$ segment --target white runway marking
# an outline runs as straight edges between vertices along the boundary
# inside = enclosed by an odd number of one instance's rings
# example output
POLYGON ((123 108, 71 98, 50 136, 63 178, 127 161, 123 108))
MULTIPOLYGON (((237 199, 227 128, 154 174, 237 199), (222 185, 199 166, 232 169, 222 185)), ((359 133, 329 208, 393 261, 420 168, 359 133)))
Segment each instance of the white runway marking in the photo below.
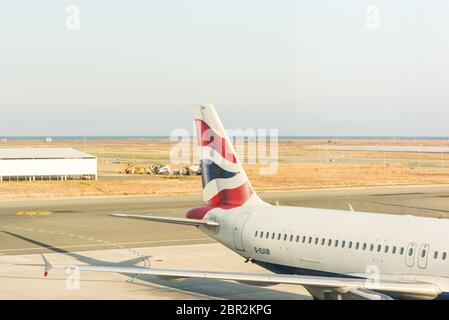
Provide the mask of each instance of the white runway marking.
MULTIPOLYGON (((192 239, 179 239, 163 240, 159 240, 139 242, 128 242, 113 244, 101 244, 79 245, 62 246, 54 247, 44 247, 47 249, 51 249, 53 248, 58 249, 70 248, 93 247, 111 246, 120 245, 140 244, 163 243, 167 243, 167 242, 171 243, 182 242, 197 241, 212 240, 209 238, 194 238, 192 239)), ((34 247, 30 247, 28 248, 8 249, 4 249, 0 250, 0 252, 20 251, 33 250, 40 250, 44 248, 40 247, 38 248, 34 247)))
MULTIPOLYGON (((136 250, 132 250, 128 249, 129 252, 135 255, 141 259, 144 265, 144 267, 149 267, 150 263, 148 260, 148 257, 142 254, 136 250)), ((106 240, 90 238, 87 239, 98 242, 106 244, 105 245, 123 248, 126 248, 123 246, 121 246, 115 243, 112 243, 106 240)), ((72 234, 68 234, 69 237, 77 237, 81 239, 85 239, 85 236, 72 234)), ((38 232, 43 232, 54 233, 54 231, 47 231, 39 228, 38 232)), ((77 247, 82 247, 91 246, 93 245, 80 245, 77 247)), ((32 231, 36 230, 34 229, 30 228, 26 230, 32 231)), ((0 226, 4 228, 9 228, 9 226, 5 225, 7 226, 0 226)), ((64 246, 65 248, 69 248, 71 246, 64 246)), ((58 233, 61 235, 66 235, 63 233, 58 233)), ((31 249, 28 250, 35 250, 38 248, 34 249, 35 248, 31 249)), ((51 248, 58 248, 56 247, 48 247, 51 248)), ((5 253, 0 253, 1 256, 5 253)), ((6 249, 4 250, 0 250, 3 251, 7 251, 6 249)), ((19 250, 23 250, 25 249, 21 249, 19 250)))

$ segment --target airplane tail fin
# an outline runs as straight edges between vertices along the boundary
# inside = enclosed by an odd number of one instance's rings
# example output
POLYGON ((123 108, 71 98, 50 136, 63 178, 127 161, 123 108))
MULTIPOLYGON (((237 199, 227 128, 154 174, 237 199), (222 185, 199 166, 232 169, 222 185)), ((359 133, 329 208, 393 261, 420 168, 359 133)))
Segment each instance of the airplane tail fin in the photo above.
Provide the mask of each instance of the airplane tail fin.
POLYGON ((240 206, 246 204, 265 204, 255 193, 248 179, 244 169, 236 154, 232 144, 212 104, 201 104, 194 107, 194 111, 197 134, 197 140, 200 151, 200 160, 202 176, 203 198, 207 205, 228 208, 240 206))

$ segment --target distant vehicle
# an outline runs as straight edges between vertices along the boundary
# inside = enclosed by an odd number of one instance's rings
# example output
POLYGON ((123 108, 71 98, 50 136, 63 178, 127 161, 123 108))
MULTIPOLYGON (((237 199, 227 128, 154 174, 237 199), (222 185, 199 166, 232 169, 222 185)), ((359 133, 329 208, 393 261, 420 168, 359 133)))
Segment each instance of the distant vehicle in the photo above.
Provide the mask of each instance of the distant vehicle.
POLYGON ((65 269, 75 268, 79 270, 153 275, 168 279, 190 278, 228 280, 257 285, 288 284, 303 285, 316 299, 350 299, 389 300, 393 298, 424 299, 449 299, 449 270, 448 266, 449 220, 414 216, 360 212, 336 210, 282 206, 272 206, 260 199, 253 189, 213 106, 208 103, 195 107, 195 117, 201 161, 204 205, 187 211, 186 218, 125 214, 112 214, 115 216, 136 219, 194 226, 241 256, 245 261, 254 263, 275 273, 254 273, 174 269, 104 265, 53 265, 44 257, 45 266, 44 275, 53 267, 65 269))
POLYGON ((121 162, 122 161, 118 158, 114 158, 112 161, 112 163, 116 164, 120 164, 121 162))
POLYGON ((44 141, 48 142, 52 142, 52 138, 48 137, 44 139, 46 140, 44 141))

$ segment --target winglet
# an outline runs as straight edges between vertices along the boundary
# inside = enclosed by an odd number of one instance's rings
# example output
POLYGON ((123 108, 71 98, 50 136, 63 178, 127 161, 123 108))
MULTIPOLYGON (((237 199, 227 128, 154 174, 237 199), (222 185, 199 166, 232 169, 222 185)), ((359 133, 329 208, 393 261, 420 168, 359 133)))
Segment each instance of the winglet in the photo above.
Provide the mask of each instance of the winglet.
POLYGON ((47 277, 50 270, 54 268, 53 267, 50 262, 46 259, 44 255, 41 255, 42 258, 44 262, 44 277, 47 277))

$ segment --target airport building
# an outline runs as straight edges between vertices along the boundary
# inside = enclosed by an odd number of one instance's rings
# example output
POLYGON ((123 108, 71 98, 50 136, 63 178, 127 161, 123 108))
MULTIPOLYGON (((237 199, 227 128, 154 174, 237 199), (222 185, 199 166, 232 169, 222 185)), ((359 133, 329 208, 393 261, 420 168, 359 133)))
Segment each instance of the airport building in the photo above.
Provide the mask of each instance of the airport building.
POLYGON ((39 180, 64 180, 97 179, 97 158, 89 154, 70 148, 9 148, 7 149, 0 149, 0 182, 26 180, 32 181, 39 180))

